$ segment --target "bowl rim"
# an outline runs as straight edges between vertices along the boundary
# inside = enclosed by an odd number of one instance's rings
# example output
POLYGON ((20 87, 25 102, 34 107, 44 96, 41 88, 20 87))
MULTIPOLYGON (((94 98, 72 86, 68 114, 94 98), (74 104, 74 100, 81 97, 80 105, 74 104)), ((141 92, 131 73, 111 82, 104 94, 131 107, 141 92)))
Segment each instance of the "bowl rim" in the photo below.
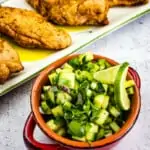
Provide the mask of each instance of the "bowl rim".
MULTIPOLYGON (((48 137, 62 145, 80 149, 84 148, 88 149, 92 147, 93 148, 102 147, 107 146, 115 142, 116 142, 126 135, 131 129, 134 125, 139 115, 140 110, 141 106, 141 99, 139 90, 136 85, 135 88, 135 92, 134 96, 136 97, 136 107, 133 105, 136 108, 130 108, 132 109, 130 115, 129 113, 129 117, 123 126, 120 130, 120 131, 104 139, 101 139, 90 144, 86 142, 74 141, 70 139, 68 139, 58 135, 47 126, 42 116, 39 111, 39 107, 37 103, 40 99, 40 94, 41 89, 44 84, 42 84, 46 81, 43 79, 47 78, 48 73, 54 69, 58 68, 59 67, 69 60, 79 55, 80 54, 73 54, 75 55, 70 55, 62 58, 49 65, 46 69, 44 69, 36 79, 33 85, 30 99, 31 109, 33 113, 34 118, 36 122, 39 127, 48 137)), ((110 63, 113 65, 115 65, 119 64, 119 63, 111 59, 104 56, 92 54, 94 55, 94 59, 105 59, 110 63)), ((130 73, 128 71, 128 78, 132 79, 132 77, 130 73)))

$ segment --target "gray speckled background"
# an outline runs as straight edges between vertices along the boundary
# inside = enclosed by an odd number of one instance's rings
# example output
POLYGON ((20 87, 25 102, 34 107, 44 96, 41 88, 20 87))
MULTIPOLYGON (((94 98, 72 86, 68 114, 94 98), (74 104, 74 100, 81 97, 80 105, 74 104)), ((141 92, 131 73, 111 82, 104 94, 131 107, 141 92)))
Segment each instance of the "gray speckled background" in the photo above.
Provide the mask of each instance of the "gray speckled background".
MULTIPOLYGON (((150 14, 149 14, 135 21, 106 37, 96 42, 90 46, 84 49, 83 51, 91 50, 98 54, 101 54, 110 57, 119 61, 120 62, 129 61, 132 66, 137 69, 141 77, 142 83, 141 93, 142 97, 142 106, 140 115, 138 120, 136 124, 132 130, 113 150, 150 150, 150 98, 150 38, 150 14)), ((23 142, 22 133, 25 121, 27 117, 30 112, 30 97, 31 87, 34 80, 33 80, 23 85, 4 96, 0 98, 0 150, 21 150, 26 149, 23 142)), ((44 142, 48 142, 47 137, 42 134, 39 129, 36 129, 35 134, 37 139, 44 142)))

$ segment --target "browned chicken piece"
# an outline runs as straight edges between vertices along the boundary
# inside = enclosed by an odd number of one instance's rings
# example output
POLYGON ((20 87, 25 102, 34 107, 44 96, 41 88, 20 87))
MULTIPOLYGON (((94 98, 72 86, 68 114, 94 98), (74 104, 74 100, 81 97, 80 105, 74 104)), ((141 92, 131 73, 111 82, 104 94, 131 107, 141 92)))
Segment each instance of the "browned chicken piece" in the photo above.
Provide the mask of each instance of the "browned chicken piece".
POLYGON ((0 84, 5 82, 10 76, 12 73, 16 73, 21 71, 22 69, 23 71, 23 67, 20 61, 19 55, 17 53, 10 45, 7 41, 0 39, 0 84))
POLYGON ((28 3, 33 7, 42 15, 48 20, 60 25, 103 25, 108 24, 108 23, 107 15, 109 7, 108 4, 108 0, 27 0, 28 3))
POLYGON ((36 48, 53 49, 57 50, 62 49, 68 47, 71 43, 71 38, 69 34, 63 29, 58 29, 48 22, 40 15, 33 11, 23 9, 6 7, 0 7, 0 32, 12 38, 17 43, 21 46, 23 47, 30 48, 36 48))
POLYGON ((136 5, 145 4, 149 1, 147 0, 107 0, 109 1, 109 5, 110 7, 119 6, 132 6, 136 5))

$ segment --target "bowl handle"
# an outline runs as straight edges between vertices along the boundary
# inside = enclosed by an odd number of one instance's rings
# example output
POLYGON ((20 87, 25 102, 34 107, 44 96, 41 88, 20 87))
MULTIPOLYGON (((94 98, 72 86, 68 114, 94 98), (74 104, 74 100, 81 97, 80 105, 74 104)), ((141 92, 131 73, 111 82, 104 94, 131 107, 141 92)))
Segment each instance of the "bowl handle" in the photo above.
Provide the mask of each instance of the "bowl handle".
POLYGON ((130 66, 129 71, 129 72, 133 78, 134 82, 135 81, 137 88, 139 88, 140 90, 141 86, 141 80, 138 73, 132 68, 130 66))
POLYGON ((26 147, 28 147, 29 150, 66 150, 68 149, 58 146, 60 145, 54 144, 44 144, 39 142, 34 139, 33 135, 36 124, 36 122, 35 121, 32 113, 30 113, 30 115, 28 117, 24 127, 23 133, 23 137, 26 147))

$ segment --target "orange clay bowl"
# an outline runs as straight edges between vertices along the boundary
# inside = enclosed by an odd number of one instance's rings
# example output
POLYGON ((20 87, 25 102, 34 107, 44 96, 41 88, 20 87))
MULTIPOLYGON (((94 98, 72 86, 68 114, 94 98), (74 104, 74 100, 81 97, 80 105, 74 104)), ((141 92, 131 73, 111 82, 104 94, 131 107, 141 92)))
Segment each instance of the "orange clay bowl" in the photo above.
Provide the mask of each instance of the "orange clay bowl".
MULTIPOLYGON (((103 147, 115 143, 120 140, 123 136, 127 134, 130 129, 132 128, 136 121, 140 110, 141 102, 139 90, 136 85, 135 88, 135 93, 133 96, 131 104, 131 109, 128 115, 128 117, 125 123, 120 130, 120 131, 104 139, 93 142, 89 145, 90 144, 86 142, 82 142, 74 141, 58 135, 47 126, 43 118, 41 113, 39 112, 40 100, 40 96, 42 89, 43 86, 49 81, 48 78, 48 74, 53 70, 59 67, 72 58, 77 56, 79 55, 70 55, 72 56, 67 56, 59 60, 58 60, 50 65, 43 71, 40 74, 37 78, 34 84, 32 89, 31 100, 31 107, 33 112, 34 118, 36 122, 42 131, 50 138, 55 141, 59 144, 63 145, 67 147, 76 148, 81 148, 87 149, 92 147, 93 148, 103 147)), ((107 60, 110 64, 115 65, 119 64, 113 60, 110 59, 102 56, 97 55, 93 55, 95 60, 103 58, 107 60)), ((128 71, 127 78, 128 79, 133 79, 133 75, 128 71)))

